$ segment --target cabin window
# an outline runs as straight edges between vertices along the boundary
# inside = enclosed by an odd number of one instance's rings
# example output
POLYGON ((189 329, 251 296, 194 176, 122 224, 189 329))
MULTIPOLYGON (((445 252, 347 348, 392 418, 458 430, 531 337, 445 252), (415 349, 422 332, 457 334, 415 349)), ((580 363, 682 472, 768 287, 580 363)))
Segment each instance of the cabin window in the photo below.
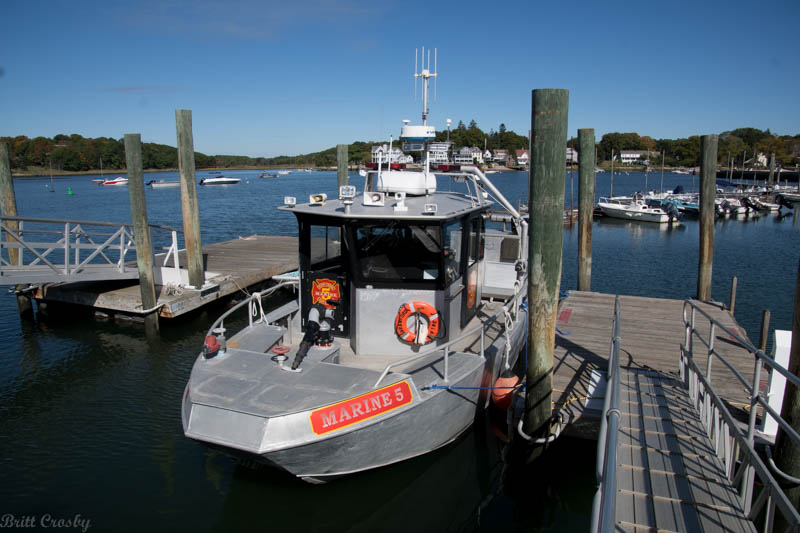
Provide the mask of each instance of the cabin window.
POLYGON ((451 222, 444 226, 445 282, 447 286, 461 276, 460 269, 462 236, 463 234, 461 220, 451 222))
POLYGON ((472 266, 477 261, 483 258, 483 219, 477 217, 470 220, 468 225, 470 233, 469 234, 468 245, 469 249, 468 260, 468 266, 472 266))
POLYGON ((341 227, 337 226, 310 225, 310 266, 328 265, 332 263, 338 263, 342 253, 341 227))
POLYGON ((407 225, 390 222, 391 223, 371 224, 356 226, 353 231, 356 257, 356 269, 362 279, 367 282, 380 281, 436 281, 439 277, 439 267, 442 250, 440 230, 439 225, 407 225))

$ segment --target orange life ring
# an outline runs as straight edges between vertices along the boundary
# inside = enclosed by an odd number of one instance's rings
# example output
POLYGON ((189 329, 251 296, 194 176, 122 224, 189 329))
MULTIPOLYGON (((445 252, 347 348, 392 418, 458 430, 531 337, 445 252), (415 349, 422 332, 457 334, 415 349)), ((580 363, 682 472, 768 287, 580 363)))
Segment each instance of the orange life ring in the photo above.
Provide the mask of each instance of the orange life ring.
POLYGON ((400 339, 409 344, 426 344, 432 342, 438 335, 441 324, 441 319, 437 310, 431 305, 425 302, 418 301, 410 303, 406 303, 401 306, 397 314, 395 321, 395 330, 400 339), (416 333, 409 328, 408 323, 408 319, 417 314, 424 316, 428 323, 428 328, 426 337, 424 342, 420 343, 416 343, 416 333))

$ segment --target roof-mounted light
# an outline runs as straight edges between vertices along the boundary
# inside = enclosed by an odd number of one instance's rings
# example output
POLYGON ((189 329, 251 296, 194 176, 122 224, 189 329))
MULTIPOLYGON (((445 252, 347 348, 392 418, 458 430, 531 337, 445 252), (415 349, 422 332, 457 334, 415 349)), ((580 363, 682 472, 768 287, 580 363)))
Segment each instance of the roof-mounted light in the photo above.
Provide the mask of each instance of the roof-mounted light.
POLYGON ((423 214, 430 215, 434 215, 437 213, 438 209, 438 205, 434 203, 425 203, 424 206, 423 214))
POLYGON ((296 204, 296 198, 292 196, 285 196, 284 199, 284 205, 290 208, 294 207, 296 204))
POLYGON ((355 197, 357 192, 355 186, 351 185, 344 185, 339 187, 339 199, 346 201, 348 200, 352 202, 355 197))

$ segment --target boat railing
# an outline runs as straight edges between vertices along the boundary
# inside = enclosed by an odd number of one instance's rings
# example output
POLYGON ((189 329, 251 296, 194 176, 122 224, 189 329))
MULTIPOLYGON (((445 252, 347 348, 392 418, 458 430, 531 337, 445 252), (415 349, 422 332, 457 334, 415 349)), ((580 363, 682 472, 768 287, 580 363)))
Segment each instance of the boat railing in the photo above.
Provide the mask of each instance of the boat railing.
MULTIPOLYGON (((772 531, 776 508, 794 531, 800 529, 800 515, 787 498, 783 490, 754 448, 754 437, 757 411, 759 407, 768 415, 774 418, 786 437, 791 438, 796 447, 800 442, 800 435, 769 404, 759 387, 764 364, 773 372, 779 373, 796 386, 800 388, 800 379, 736 332, 724 326, 701 308, 698 301, 686 300, 683 309, 683 318, 685 329, 685 342, 681 345, 680 364, 680 377, 688 391, 693 405, 700 415, 707 435, 714 445, 716 454, 724 465, 726 474, 732 485, 738 487, 738 496, 744 512, 751 521, 763 516, 765 531, 772 531), (747 432, 743 433, 723 401, 711 386, 712 372, 717 361, 723 364, 743 386, 750 398, 747 432), (754 359, 754 376, 751 383, 715 349, 715 339, 721 335, 726 335, 747 350, 754 359), (704 374, 694 359, 696 339, 706 348, 701 350, 708 357, 704 374), (753 501, 756 474, 761 487, 757 498, 753 501), (700 324, 707 333, 705 337, 699 329, 700 324)), ((796 481, 777 469, 770 459, 770 466, 775 474, 784 481, 796 481)))
POLYGON ((597 449, 596 472, 596 477, 598 485, 593 502, 591 525, 592 533, 600 531, 609 532, 614 530, 615 522, 616 496, 616 471, 619 427, 620 423, 619 398, 619 377, 620 363, 619 356, 621 339, 620 334, 620 298, 617 294, 615 301, 613 320, 612 336, 607 373, 607 383, 597 449))
MULTIPOLYGON (((379 377, 373 386, 375 390, 394 367, 411 363, 429 356, 435 353, 443 351, 444 368, 443 383, 449 385, 449 361, 451 346, 479 332, 480 336, 480 355, 483 356, 486 348, 486 329, 499 320, 504 320, 508 313, 514 318, 518 316, 520 305, 527 295, 525 291, 517 290, 513 296, 504 304, 500 310, 485 320, 481 320, 479 324, 463 332, 457 337, 441 345, 436 346, 409 357, 387 364, 379 377)), ((526 279, 514 286, 518 288, 527 286, 526 279)), ((506 325, 504 334, 508 336, 512 333, 506 325)))
POLYGON ((255 292, 251 294, 246 298, 229 309, 219 317, 215 321, 208 330, 207 335, 221 333, 225 333, 224 320, 244 307, 248 306, 248 328, 260 323, 269 324, 285 318, 298 310, 299 308, 295 300, 268 313, 265 313, 262 299, 269 296, 281 288, 289 286, 297 287, 299 283, 299 278, 295 280, 284 280, 264 291, 255 292))

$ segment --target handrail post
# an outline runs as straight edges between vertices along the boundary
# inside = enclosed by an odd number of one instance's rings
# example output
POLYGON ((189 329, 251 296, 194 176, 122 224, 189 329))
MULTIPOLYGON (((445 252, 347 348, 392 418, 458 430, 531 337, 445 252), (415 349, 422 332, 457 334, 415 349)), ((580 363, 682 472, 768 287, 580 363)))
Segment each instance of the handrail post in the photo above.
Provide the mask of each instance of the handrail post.
POLYGON ((63 271, 65 275, 69 275, 70 271, 69 264, 70 266, 69 256, 70 246, 69 248, 70 239, 70 235, 69 222, 66 222, 64 229, 64 269, 63 271))
POLYGON ((444 353, 444 383, 449 385, 449 346, 445 346, 444 353))
POLYGON ((706 377, 710 385, 712 379, 711 375, 712 371, 713 356, 715 332, 715 325, 712 321, 710 329, 710 337, 707 356, 707 372, 706 377))

